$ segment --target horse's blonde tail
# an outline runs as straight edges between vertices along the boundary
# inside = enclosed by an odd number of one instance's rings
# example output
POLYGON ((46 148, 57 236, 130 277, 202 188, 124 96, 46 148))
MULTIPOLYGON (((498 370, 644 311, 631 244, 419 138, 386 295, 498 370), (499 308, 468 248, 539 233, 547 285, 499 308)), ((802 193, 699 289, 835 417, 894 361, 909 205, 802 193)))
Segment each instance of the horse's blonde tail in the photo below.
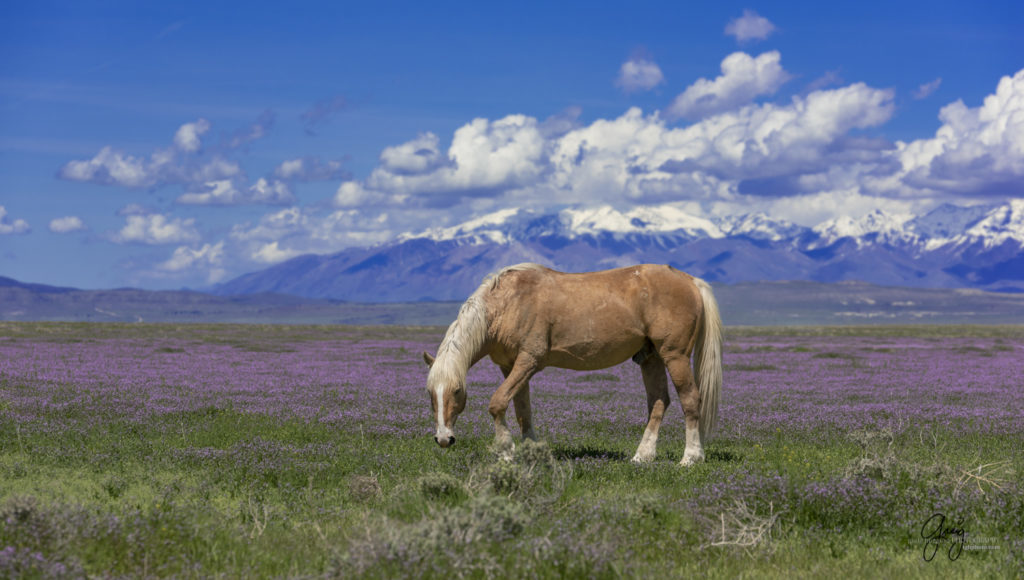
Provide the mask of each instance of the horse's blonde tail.
POLYGON ((721 387, 723 378, 722 365, 722 325, 718 305, 711 288, 706 281, 694 277, 694 282, 699 291, 703 304, 703 323, 694 349, 694 374, 701 398, 699 427, 702 441, 706 439, 715 426, 721 387))

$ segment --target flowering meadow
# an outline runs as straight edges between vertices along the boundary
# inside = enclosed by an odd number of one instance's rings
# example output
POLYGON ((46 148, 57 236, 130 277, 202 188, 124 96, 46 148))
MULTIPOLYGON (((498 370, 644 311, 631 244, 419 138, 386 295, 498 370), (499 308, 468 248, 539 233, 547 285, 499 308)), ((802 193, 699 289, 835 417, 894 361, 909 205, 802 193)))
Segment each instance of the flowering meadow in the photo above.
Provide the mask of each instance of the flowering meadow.
POLYGON ((588 374, 547 368, 530 381, 534 420, 541 443, 519 443, 512 462, 500 461, 489 447, 494 432, 486 406, 502 375, 486 360, 468 374, 468 405, 455 427, 458 444, 444 451, 435 445, 421 352, 436 349, 443 327, 0 323, 0 578, 275 577, 683 577, 814 577, 844 574, 859 577, 1021 577, 1024 567, 1024 327, 966 326, 728 328, 719 427, 706 444, 707 462, 688 469, 677 466, 684 448, 683 417, 673 392, 654 463, 637 467, 629 462, 644 430, 646 403, 639 370, 632 362, 588 374))

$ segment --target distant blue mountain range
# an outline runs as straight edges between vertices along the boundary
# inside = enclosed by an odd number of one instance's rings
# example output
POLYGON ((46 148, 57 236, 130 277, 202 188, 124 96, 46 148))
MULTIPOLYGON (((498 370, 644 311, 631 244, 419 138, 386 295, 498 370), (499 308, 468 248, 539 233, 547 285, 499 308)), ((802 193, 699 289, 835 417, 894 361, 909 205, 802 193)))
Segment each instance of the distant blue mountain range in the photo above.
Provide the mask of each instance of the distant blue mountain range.
POLYGON ((944 205, 922 216, 894 215, 876 211, 860 219, 838 218, 810 228, 756 214, 710 220, 691 216, 672 205, 638 207, 624 212, 608 207, 541 212, 519 209, 504 210, 456 226, 406 234, 389 243, 367 248, 352 248, 330 255, 304 255, 218 285, 211 291, 223 295, 271 293, 362 302, 395 302, 463 300, 486 275, 503 266, 529 260, 567 271, 587 271, 645 262, 666 263, 710 281, 726 283, 793 280, 824 282, 861 281, 879 285, 925 288, 971 288, 1005 292, 1024 292, 1024 198, 996 205, 965 207, 944 205))

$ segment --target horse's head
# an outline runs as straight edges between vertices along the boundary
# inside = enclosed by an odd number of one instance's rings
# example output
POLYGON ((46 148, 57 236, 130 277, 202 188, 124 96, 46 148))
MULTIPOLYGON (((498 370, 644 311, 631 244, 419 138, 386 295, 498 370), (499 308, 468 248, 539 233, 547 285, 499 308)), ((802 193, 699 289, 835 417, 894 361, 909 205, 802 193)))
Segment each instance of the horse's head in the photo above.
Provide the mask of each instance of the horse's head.
POLYGON ((434 439, 442 448, 446 448, 454 444, 455 440, 453 429, 456 419, 465 407, 466 397, 464 381, 457 373, 450 372, 440 364, 435 365, 435 358, 424 351, 423 357, 430 370, 427 381, 427 389, 436 423, 436 431, 434 439))

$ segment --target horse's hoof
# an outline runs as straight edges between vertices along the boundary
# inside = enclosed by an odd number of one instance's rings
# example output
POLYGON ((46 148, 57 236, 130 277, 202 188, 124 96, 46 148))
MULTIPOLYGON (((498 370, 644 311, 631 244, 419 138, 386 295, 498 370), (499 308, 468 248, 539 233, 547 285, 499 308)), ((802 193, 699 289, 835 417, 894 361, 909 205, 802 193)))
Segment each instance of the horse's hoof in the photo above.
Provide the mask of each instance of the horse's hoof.
POLYGON ((704 457, 702 454, 700 455, 684 456, 680 463, 680 466, 685 467, 689 467, 704 461, 704 457))
POLYGON ((653 455, 651 456, 643 456, 638 453, 631 459, 631 463, 635 465, 643 465, 651 463, 654 459, 653 455))

